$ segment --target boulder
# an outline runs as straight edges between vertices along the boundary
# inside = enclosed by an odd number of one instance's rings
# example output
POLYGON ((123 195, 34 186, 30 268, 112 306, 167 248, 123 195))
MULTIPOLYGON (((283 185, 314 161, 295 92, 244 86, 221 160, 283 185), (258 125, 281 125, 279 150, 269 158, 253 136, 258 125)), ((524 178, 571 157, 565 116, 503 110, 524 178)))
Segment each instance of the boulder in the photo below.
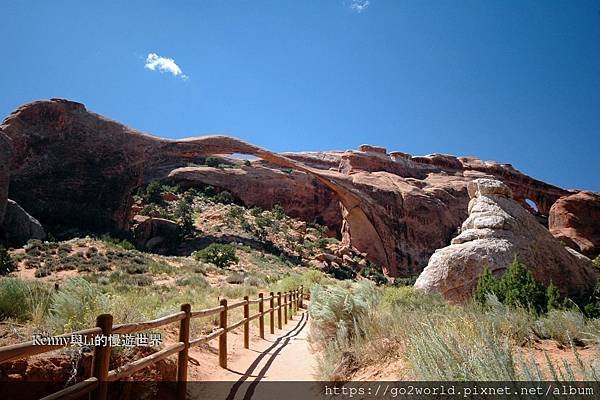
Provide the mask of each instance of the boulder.
POLYGON ((550 209, 549 222, 548 220, 550 232, 564 243, 575 250, 591 258, 597 257, 600 253, 600 194, 588 191, 582 191, 570 195, 559 198, 550 209))
POLYGON ((137 218, 138 224, 133 227, 133 231, 136 245, 139 248, 160 253, 168 250, 169 247, 175 242, 179 234, 179 227, 177 223, 168 219, 147 217, 145 218, 137 218))
POLYGON ((39 221, 26 212, 22 207, 12 200, 8 198, 3 226, 5 237, 9 245, 16 246, 22 246, 30 239, 38 239, 42 240, 46 238, 46 234, 42 226, 39 221))
POLYGON ((427 265, 416 281, 415 288, 426 292, 439 293, 449 301, 462 302, 470 298, 480 276, 486 265, 495 276, 501 275, 516 257, 525 264, 539 282, 548 285, 552 282, 558 287, 562 294, 574 298, 582 298, 590 294, 598 278, 589 259, 564 246, 511 196, 512 192, 509 187, 497 180, 487 179, 477 179, 469 183, 468 191, 471 198, 468 209, 469 215, 462 225, 461 233, 451 241, 450 245, 436 251, 431 257, 427 265))

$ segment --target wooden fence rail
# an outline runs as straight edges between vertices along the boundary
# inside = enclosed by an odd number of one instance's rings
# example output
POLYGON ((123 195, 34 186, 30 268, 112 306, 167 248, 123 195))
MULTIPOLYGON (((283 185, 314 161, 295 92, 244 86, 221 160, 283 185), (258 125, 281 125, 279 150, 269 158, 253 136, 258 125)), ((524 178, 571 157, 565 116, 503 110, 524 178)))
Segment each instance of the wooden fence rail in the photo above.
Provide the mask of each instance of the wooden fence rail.
POLYGON ((259 318, 259 337, 264 339, 265 315, 269 315, 270 334, 275 334, 275 316, 277 316, 277 328, 281 329, 288 321, 299 308, 303 308, 304 289, 302 287, 288 292, 275 294, 271 292, 267 298, 262 292, 256 300, 250 300, 246 295, 243 300, 229 305, 227 299, 221 299, 218 307, 194 311, 189 304, 183 304, 179 312, 149 321, 113 325, 113 317, 109 314, 98 315, 95 327, 57 336, 61 342, 41 345, 32 341, 0 347, 0 364, 60 349, 71 345, 74 337, 107 339, 95 342, 93 359, 92 376, 82 381, 43 398, 42 400, 77 398, 89 393, 94 400, 106 400, 108 392, 108 383, 125 378, 172 355, 177 354, 177 396, 180 400, 185 398, 188 369, 188 353, 189 349, 219 338, 219 365, 223 368, 227 368, 227 334, 243 325, 244 347, 249 349, 250 331, 250 321, 259 318), (179 335, 178 342, 167 346, 157 352, 114 369, 110 370, 109 365, 111 350, 111 344, 108 339, 111 335, 136 333, 164 326, 179 321, 179 335), (219 314, 219 327, 209 334, 194 339, 190 338, 190 325, 191 319, 211 316, 219 314), (233 324, 228 323, 228 311, 243 306, 243 319, 233 324), (258 312, 250 316, 250 306, 258 304, 258 312))

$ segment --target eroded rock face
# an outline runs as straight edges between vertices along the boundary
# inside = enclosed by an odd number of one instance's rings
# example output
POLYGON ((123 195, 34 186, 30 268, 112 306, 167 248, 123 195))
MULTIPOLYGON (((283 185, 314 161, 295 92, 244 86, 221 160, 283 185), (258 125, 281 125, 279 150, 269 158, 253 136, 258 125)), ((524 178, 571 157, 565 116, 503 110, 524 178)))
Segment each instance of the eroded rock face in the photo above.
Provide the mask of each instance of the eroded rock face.
POLYGON ((15 202, 9 199, 7 203, 3 227, 5 237, 8 243, 13 246, 22 246, 30 239, 38 239, 42 240, 46 238, 46 234, 40 223, 15 202))
POLYGON ((328 226, 332 231, 332 235, 341 229, 341 210, 335 194, 311 175, 302 172, 292 171, 287 172, 274 168, 260 166, 241 166, 237 168, 228 168, 224 169, 205 166, 176 168, 169 175, 169 180, 173 183, 185 188, 205 184, 225 189, 244 202, 246 206, 270 209, 279 204, 289 216, 311 222, 316 220, 328 226))
POLYGON ((8 190, 10 170, 10 164, 12 153, 12 146, 7 136, 2 131, 0 127, 0 227, 2 224, 6 208, 8 197, 8 190))
POLYGON ((586 297, 592 291, 597 278, 590 260, 565 247, 555 238, 527 211, 513 199, 511 189, 500 181, 489 179, 477 179, 469 183, 468 190, 471 199, 469 205, 469 216, 463 223, 460 234, 452 240, 450 245, 436 251, 431 257, 427 265, 416 281, 415 287, 426 292, 439 293, 449 300, 459 302, 465 301, 470 297, 486 265, 495 276, 501 275, 516 257, 530 269, 537 280, 548 286, 552 281, 561 290, 562 294, 574 298, 586 297))
POLYGON ((582 191, 568 196, 562 197, 556 201, 550 210, 549 221, 549 228, 551 233, 556 237, 577 251, 591 258, 597 257, 600 253, 600 195, 589 191, 582 191))
POLYGON ((509 165, 450 155, 436 154, 420 157, 367 145, 361 146, 363 151, 337 151, 276 154, 228 136, 211 136, 178 140, 167 140, 147 135, 86 110, 82 104, 57 99, 27 104, 16 110, 0 126, 0 161, 8 159, 9 147, 14 148, 9 168, 0 166, 0 212, 6 203, 3 199, 10 169, 10 196, 43 224, 58 224, 102 232, 128 229, 131 219, 132 191, 152 179, 169 179, 190 184, 211 184, 231 191, 248 204, 268 208, 279 203, 290 215, 310 221, 319 219, 332 228, 341 230, 343 243, 369 255, 369 259, 383 268, 387 275, 393 277, 418 274, 436 249, 446 246, 467 216, 468 195, 467 186, 470 181, 484 177, 496 177, 510 187, 517 202, 533 199, 542 214, 547 215, 552 204, 559 198, 573 193, 528 177, 509 165), (190 168, 189 163, 201 164, 207 155, 251 154, 263 160, 241 168, 224 169, 190 168), (282 168, 294 169, 293 173, 282 172, 282 168))

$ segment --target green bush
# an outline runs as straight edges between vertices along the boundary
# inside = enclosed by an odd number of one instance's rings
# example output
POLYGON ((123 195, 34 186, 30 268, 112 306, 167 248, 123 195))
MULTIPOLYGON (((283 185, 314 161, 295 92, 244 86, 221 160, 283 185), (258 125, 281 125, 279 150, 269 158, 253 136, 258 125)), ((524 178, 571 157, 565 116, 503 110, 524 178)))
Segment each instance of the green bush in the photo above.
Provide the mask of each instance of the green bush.
POLYGON ((188 235, 194 232, 194 226, 193 209, 191 201, 186 196, 178 201, 175 208, 174 215, 180 222, 180 226, 183 234, 188 235))
POLYGON ((162 201, 162 186, 160 182, 155 180, 148 184, 145 188, 138 191, 138 195, 143 199, 144 203, 160 204, 162 201))
POLYGON ((53 294, 50 309, 50 315, 49 322, 51 327, 58 332, 66 332, 93 326, 96 316, 109 310, 110 306, 108 296, 104 294, 94 285, 82 278, 72 278, 62 288, 53 294))
POLYGON ((15 271, 16 267, 15 263, 8 252, 5 248, 4 246, 0 245, 0 276, 9 274, 9 273, 15 271))
POLYGON ((285 215, 285 210, 278 204, 277 204, 272 208, 271 212, 274 218, 278 220, 281 220, 285 218, 286 214, 285 215))
POLYGON ((22 280, 17 278, 0 278, 0 319, 12 318, 20 320, 25 320, 30 318, 34 307, 47 306, 43 301, 38 301, 43 298, 42 294, 47 293, 45 287, 34 282, 22 280))
MULTIPOLYGON (((523 306, 528 307, 538 312, 545 312, 548 308, 548 294, 546 289, 536 281, 531 272, 519 261, 515 260, 503 275, 498 279, 493 276, 487 267, 483 271, 473 295, 474 300, 481 304, 485 304, 488 294, 493 294, 503 304, 513 307, 523 306)), ((553 307, 558 300, 555 298, 558 292, 555 287, 549 287, 553 307)))
POLYGON ((212 198, 215 202, 225 204, 232 204, 236 203, 236 198, 228 191, 221 191, 212 198))
MULTIPOLYGON (((135 246, 129 241, 127 239, 123 239, 115 238, 108 234, 105 234, 100 237, 101 242, 102 241, 110 245, 119 247, 125 250, 136 250, 135 246)), ((59 250, 60 252, 60 247, 59 250)), ((69 252, 71 251, 70 249, 69 252)))
POLYGON ((215 264, 218 268, 225 268, 240 261, 236 254, 236 250, 234 246, 226 244, 213 243, 203 249, 194 253, 194 256, 197 260, 215 264))
POLYGON ((584 314, 590 318, 600 318, 600 281, 598 281, 594 292, 588 302, 584 307, 584 314))
POLYGON ((218 168, 221 163, 221 159, 217 157, 207 157, 204 162, 205 165, 211 167, 218 168))

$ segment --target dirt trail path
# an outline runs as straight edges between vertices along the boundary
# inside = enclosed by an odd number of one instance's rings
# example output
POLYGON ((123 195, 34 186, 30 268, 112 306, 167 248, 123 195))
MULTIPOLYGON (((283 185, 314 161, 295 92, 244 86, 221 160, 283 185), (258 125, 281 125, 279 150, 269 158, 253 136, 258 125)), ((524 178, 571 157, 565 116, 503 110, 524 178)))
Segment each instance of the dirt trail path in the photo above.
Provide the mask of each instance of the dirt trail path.
MULTIPOLYGON (((191 369, 191 379, 207 383, 190 385, 188 389, 189 397, 193 399, 245 399, 282 398, 273 396, 280 386, 271 382, 287 382, 314 381, 314 375, 316 364, 316 360, 309 347, 307 337, 309 326, 308 313, 303 309, 280 330, 275 329, 275 335, 266 333, 264 340, 253 336, 248 350, 243 348, 243 334, 231 334, 227 369, 220 368, 217 364, 215 356, 203 350, 196 352, 190 352, 190 356, 199 361, 200 365, 191 369)), ((266 331, 270 330, 267 323, 266 331)))

